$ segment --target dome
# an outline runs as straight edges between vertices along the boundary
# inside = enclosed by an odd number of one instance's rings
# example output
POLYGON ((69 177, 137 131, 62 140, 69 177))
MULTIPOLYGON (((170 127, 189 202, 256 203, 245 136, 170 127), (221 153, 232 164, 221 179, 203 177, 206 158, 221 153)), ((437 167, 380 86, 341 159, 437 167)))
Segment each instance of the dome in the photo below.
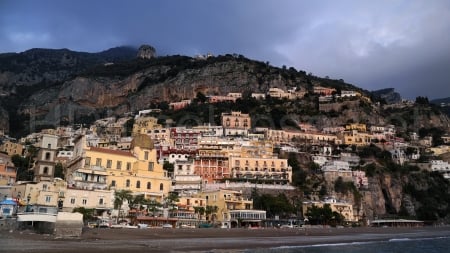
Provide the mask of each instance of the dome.
POLYGON ((138 147, 142 148, 143 149, 153 149, 154 147, 154 143, 152 139, 147 135, 143 134, 138 134, 140 135, 135 136, 132 141, 131 144, 131 148, 138 147))

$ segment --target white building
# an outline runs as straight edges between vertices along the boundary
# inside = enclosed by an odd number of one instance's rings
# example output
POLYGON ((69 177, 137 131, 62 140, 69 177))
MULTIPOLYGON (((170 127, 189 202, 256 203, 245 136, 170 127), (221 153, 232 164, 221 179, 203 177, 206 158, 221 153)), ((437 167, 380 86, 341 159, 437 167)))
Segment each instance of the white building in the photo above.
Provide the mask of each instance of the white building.
POLYGON ((175 184, 172 186, 172 190, 180 193, 181 196, 186 196, 186 195, 190 196, 197 193, 201 190, 202 180, 201 176, 194 173, 194 161, 187 159, 190 157, 187 155, 171 154, 168 159, 176 159, 173 161, 174 165, 174 175, 173 179, 175 184))
POLYGON ((432 160, 431 162, 430 160, 429 169, 431 171, 435 171, 440 173, 444 176, 443 177, 450 180, 450 164, 441 160, 432 160))
POLYGON ((348 162, 347 161, 343 161, 335 160, 330 162, 329 162, 322 166, 322 171, 351 171, 351 169, 348 162))
POLYGON ((55 170, 55 161, 57 149, 58 140, 58 136, 46 134, 43 134, 41 139, 38 145, 39 149, 37 158, 33 169, 34 171, 34 177, 33 182, 47 181, 51 181, 53 179, 55 170))

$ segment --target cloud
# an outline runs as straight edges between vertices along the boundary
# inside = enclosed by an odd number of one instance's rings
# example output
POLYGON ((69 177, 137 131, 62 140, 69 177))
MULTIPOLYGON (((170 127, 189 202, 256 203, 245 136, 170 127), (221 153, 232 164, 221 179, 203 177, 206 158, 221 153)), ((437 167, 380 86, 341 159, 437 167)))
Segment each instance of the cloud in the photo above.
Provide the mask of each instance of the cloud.
POLYGON ((137 1, 126 2, 115 0, 81 1, 17 1, 0 1, 0 52, 23 51, 33 47, 66 48, 81 51, 94 52, 121 45, 152 44, 160 55, 180 54, 191 55, 210 52, 214 54, 239 53, 256 60, 267 61, 278 66, 284 65, 316 74, 344 80, 370 90, 387 87, 394 87, 406 96, 426 95, 431 97, 442 96, 442 89, 448 91, 442 85, 450 80, 448 71, 437 72, 442 68, 440 64, 449 62, 450 52, 450 2, 445 0, 425 1, 415 0, 343 1, 296 1, 292 0, 271 1, 267 0, 251 1, 230 0, 226 1, 212 0, 207 1, 195 0, 137 1), (421 70, 429 70, 420 76, 421 70), (423 83, 427 83, 427 89, 423 89, 423 83))

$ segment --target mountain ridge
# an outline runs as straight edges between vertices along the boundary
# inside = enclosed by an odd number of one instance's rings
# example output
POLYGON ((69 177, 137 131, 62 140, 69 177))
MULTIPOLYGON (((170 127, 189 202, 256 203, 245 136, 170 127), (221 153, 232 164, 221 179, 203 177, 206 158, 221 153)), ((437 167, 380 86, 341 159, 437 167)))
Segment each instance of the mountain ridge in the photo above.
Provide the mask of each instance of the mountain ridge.
MULTIPOLYGON (((177 55, 158 57, 148 59, 138 58, 138 50, 128 47, 118 47, 95 53, 76 52, 65 49, 33 49, 17 54, 0 55, 0 94, 3 98, 0 105, 8 114, 0 123, 5 130, 7 124, 14 135, 23 134, 33 121, 38 121, 45 125, 57 125, 67 120, 73 121, 94 115, 117 115, 149 108, 154 104, 180 101, 184 99, 194 99, 199 92, 209 96, 214 95, 225 95, 231 92, 240 92, 247 96, 253 92, 266 93, 270 88, 275 87, 287 90, 294 87, 299 91, 312 93, 313 87, 320 86, 335 88, 338 94, 341 90, 353 90, 373 99, 378 99, 372 93, 340 80, 316 77, 303 71, 285 67, 279 68, 260 61, 251 60, 241 55, 231 54, 199 58, 177 55)), ((350 118, 355 114, 347 114, 350 118)))

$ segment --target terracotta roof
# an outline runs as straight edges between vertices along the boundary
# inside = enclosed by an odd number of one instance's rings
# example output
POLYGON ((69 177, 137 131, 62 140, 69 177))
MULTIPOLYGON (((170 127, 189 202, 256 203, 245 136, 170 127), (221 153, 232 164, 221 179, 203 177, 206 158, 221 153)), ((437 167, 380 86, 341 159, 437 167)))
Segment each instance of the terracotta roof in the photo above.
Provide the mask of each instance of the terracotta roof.
POLYGON ((120 150, 115 150, 102 148, 94 147, 90 147, 90 151, 104 153, 115 155, 126 156, 130 157, 134 157, 131 153, 131 152, 120 150))

